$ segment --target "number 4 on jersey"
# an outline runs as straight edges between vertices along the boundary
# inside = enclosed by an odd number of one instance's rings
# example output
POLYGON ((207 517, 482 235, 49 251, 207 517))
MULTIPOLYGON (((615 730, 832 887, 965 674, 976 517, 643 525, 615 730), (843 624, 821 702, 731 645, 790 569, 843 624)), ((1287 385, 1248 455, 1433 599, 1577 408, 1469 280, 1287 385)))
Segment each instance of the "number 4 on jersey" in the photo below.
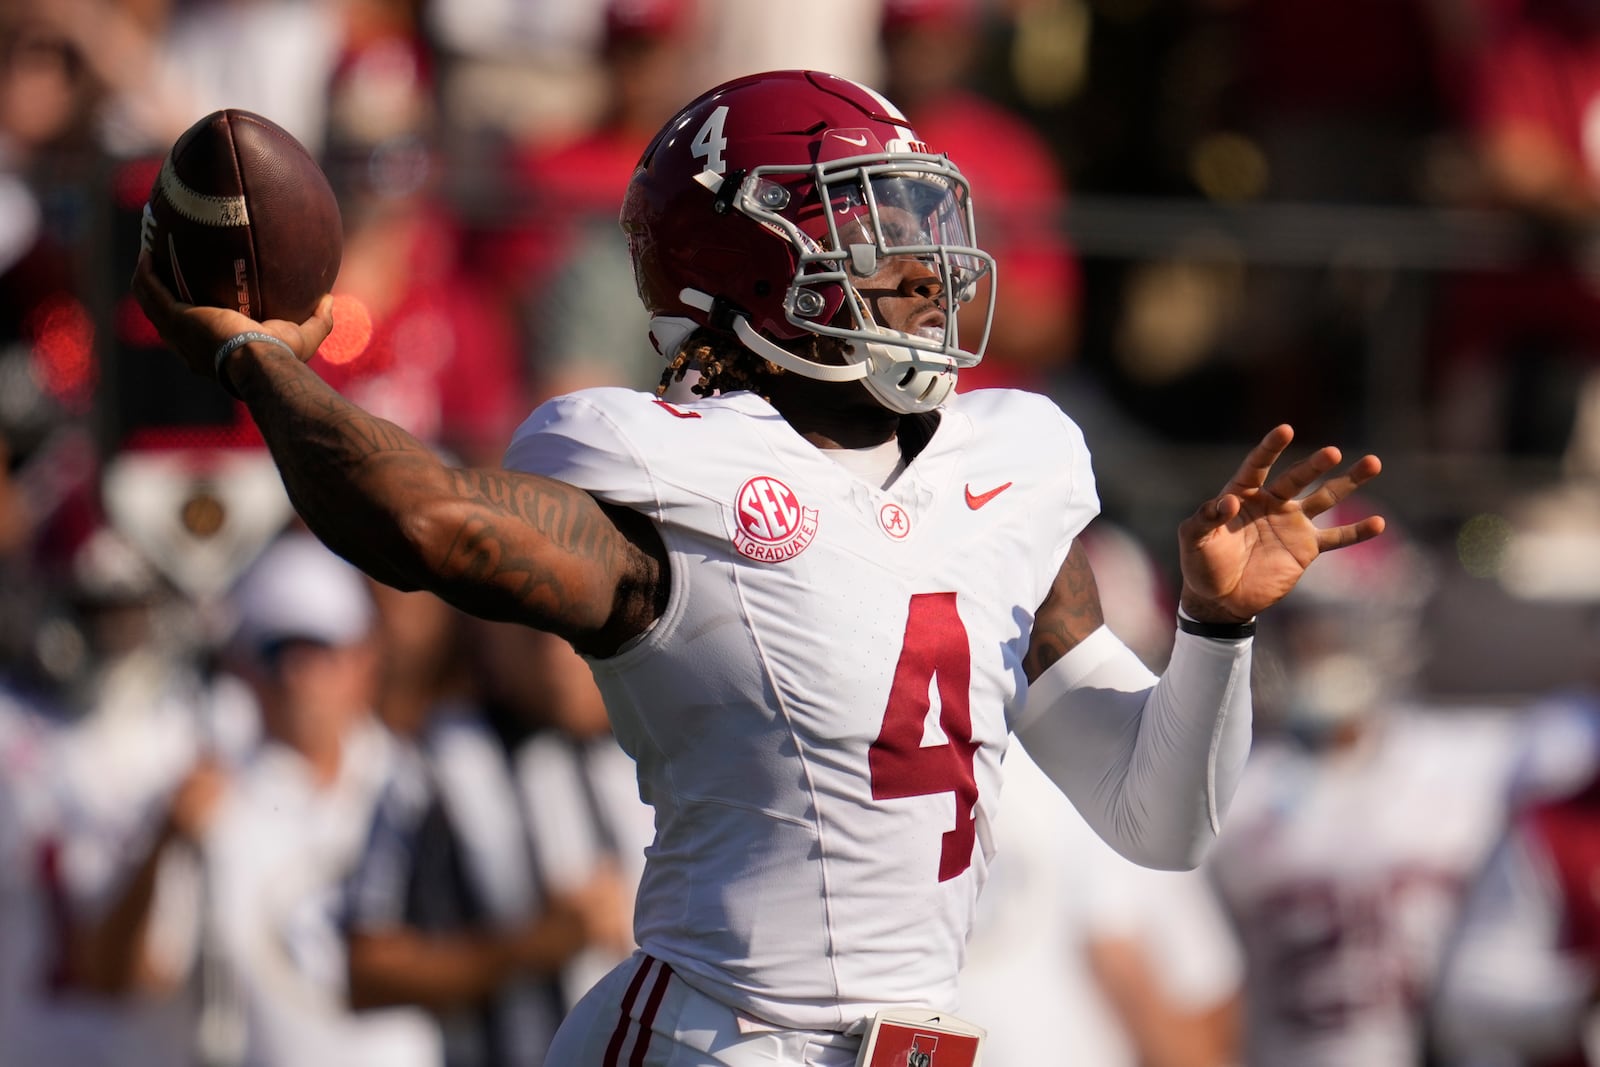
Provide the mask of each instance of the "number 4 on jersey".
POLYGON ((973 760, 979 745, 973 741, 969 696, 971 666, 968 636, 957 610, 955 592, 914 594, 910 602, 905 634, 880 732, 868 752, 873 798, 885 800, 954 792, 956 803, 956 826, 943 834, 938 877, 940 882, 954 878, 970 867, 975 840, 975 812, 978 796, 973 760), (936 680, 940 706, 939 721, 947 742, 925 747, 922 742, 930 704, 930 688, 936 680))

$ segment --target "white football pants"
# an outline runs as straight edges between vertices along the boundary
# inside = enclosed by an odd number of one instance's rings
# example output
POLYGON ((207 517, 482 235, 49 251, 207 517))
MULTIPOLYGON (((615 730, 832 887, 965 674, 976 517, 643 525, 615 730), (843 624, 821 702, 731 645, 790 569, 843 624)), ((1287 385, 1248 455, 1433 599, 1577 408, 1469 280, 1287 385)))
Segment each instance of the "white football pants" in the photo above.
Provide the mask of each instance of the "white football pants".
POLYGON ((568 1014, 553 1042, 545 1062, 558 1067, 853 1067, 861 1039, 830 1031, 777 1030, 692 989, 665 964, 638 951, 594 986, 568 1014))

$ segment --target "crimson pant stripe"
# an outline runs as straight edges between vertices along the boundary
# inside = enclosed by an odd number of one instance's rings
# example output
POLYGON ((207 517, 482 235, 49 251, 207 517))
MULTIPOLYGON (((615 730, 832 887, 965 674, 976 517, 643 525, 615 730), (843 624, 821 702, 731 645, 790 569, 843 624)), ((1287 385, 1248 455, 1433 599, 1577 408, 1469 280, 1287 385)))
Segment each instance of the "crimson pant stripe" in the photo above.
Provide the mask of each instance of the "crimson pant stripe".
POLYGON ((623 1000, 617 1025, 609 1042, 604 1056, 603 1067, 617 1067, 622 1046, 625 1040, 633 1006, 644 983, 647 971, 655 961, 651 956, 643 956, 639 967, 629 984, 623 1000))
POLYGON ((645 1056, 650 1043, 654 1019, 664 995, 673 972, 670 965, 663 963, 653 985, 640 1020, 641 1032, 630 1059, 629 1067, 644 1067, 645 1056))

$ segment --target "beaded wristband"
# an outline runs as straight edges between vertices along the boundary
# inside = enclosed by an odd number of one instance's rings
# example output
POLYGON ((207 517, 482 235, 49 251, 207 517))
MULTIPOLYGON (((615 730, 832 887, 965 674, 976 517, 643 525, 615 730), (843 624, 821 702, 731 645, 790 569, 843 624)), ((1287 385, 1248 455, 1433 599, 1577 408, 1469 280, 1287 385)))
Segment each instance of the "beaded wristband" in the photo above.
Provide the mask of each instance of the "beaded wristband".
POLYGON ((1252 637, 1256 631, 1256 622, 1254 618, 1242 623, 1220 623, 1204 622, 1194 619, 1180 610, 1177 619, 1179 629, 1186 633, 1204 638, 1224 640, 1237 640, 1252 637))
POLYGON ((245 331, 230 338, 219 347, 214 356, 214 370, 216 379, 226 392, 237 399, 243 399, 234 387, 224 369, 224 362, 227 357, 239 348, 252 342, 266 342, 279 346, 298 359, 299 357, 288 343, 277 337, 261 331, 245 331))

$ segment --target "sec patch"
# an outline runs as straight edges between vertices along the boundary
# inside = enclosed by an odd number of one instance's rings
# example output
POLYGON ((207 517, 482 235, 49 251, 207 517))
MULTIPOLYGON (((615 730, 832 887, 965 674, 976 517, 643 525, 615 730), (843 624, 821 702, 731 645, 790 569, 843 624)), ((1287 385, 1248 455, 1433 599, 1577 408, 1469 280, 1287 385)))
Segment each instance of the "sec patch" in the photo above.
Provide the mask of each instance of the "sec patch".
POLYGON ((792 559, 807 548, 815 538, 818 527, 818 513, 816 509, 803 506, 794 492, 782 480, 764 475, 751 478, 742 485, 736 495, 734 507, 736 524, 732 540, 736 550, 748 558, 762 562, 780 562, 792 559))

